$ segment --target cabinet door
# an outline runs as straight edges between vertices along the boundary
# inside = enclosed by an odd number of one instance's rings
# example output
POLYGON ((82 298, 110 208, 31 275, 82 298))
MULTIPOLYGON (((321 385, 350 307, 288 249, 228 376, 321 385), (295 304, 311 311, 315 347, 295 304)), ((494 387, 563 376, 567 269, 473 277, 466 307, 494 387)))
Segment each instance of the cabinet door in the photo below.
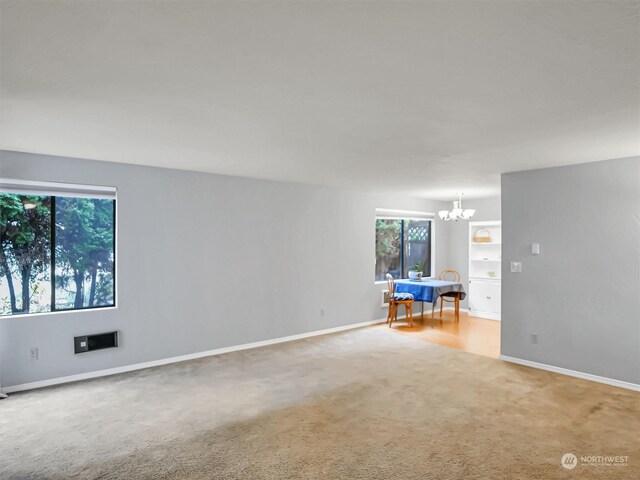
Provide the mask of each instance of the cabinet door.
POLYGON ((500 282, 471 279, 469 287, 469 306, 473 314, 474 311, 483 312, 499 315, 501 310, 501 287, 500 282))

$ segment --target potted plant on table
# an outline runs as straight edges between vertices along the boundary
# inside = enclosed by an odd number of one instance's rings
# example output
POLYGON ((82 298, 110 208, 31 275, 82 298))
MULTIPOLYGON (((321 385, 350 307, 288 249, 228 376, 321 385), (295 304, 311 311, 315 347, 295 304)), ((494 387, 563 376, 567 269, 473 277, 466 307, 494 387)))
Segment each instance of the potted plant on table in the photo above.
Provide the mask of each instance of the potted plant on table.
POLYGON ((422 267, 421 263, 417 262, 408 272, 409 280, 416 281, 421 281, 423 274, 422 267))

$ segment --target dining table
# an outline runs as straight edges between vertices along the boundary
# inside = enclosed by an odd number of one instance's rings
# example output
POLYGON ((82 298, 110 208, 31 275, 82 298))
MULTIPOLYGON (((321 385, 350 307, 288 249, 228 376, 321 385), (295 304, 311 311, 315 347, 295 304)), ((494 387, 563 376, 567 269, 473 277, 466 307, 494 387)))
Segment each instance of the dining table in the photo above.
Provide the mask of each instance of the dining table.
POLYGON ((395 281, 395 293, 409 293, 413 295, 414 301, 419 301, 422 303, 421 316, 423 319, 424 311, 424 302, 432 303, 432 317, 433 319, 435 307, 443 294, 444 295, 455 298, 455 315, 456 321, 459 321, 459 302, 466 297, 466 293, 461 282, 446 281, 429 278, 424 278, 420 280, 399 279, 395 281))

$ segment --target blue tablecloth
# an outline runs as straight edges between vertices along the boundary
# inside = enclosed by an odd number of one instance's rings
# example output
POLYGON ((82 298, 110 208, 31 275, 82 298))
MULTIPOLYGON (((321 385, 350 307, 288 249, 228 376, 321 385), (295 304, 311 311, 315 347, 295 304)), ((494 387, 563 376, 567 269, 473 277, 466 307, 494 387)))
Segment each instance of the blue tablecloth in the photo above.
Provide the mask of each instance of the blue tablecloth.
POLYGON ((435 304, 441 295, 447 293, 458 293, 461 299, 467 297, 461 282, 454 282, 430 279, 423 279, 420 281, 403 280, 395 280, 395 291, 398 293, 411 293, 414 297, 415 301, 427 302, 435 304))

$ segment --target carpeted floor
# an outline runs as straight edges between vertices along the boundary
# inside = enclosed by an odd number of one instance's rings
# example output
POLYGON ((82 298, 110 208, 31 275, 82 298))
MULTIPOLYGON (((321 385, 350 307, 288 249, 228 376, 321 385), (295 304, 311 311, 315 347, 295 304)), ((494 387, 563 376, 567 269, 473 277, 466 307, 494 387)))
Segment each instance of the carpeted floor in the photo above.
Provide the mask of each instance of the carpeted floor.
POLYGON ((640 479, 640 395, 629 391, 515 365, 419 341, 375 327, 192 361, 84 382, 12 395, 0 403, 0 478, 7 479, 357 479, 367 480, 420 479, 640 479), (581 465, 570 471, 560 466, 560 458, 569 451, 577 455, 617 455, 629 457, 625 466, 581 465))

